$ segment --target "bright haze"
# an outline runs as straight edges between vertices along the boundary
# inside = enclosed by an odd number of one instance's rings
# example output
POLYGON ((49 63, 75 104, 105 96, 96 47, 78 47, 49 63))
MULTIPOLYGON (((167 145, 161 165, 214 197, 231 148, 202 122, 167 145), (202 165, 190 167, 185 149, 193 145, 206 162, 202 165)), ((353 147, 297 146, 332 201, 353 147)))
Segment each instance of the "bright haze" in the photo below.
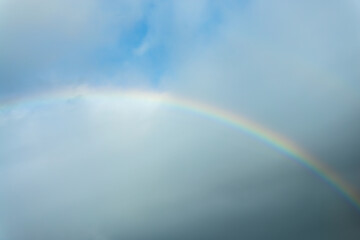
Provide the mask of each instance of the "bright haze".
POLYGON ((356 0, 49 0, 0 0, 0 240, 104 240, 263 239, 360 240, 360 198, 349 199, 341 186, 333 186, 325 181, 337 175, 354 193, 360 190, 360 3, 356 0), (191 103, 199 103, 242 117, 284 137, 329 168, 333 174, 309 170, 301 163, 277 150, 273 143, 267 144, 258 137, 240 130, 217 116, 194 109, 194 105, 178 106, 162 100, 161 96, 176 96, 191 103), (128 97, 127 93, 136 91, 138 97, 128 97), (160 98, 145 98, 147 92, 160 98))

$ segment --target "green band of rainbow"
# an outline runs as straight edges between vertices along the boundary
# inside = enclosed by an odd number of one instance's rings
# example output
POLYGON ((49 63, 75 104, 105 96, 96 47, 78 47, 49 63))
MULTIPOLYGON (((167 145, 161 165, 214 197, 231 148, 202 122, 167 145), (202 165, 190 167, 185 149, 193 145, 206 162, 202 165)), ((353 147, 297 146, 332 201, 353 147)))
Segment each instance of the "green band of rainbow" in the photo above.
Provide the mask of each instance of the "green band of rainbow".
POLYGON ((0 104, 0 111, 13 108, 17 106, 29 106, 46 105, 69 100, 79 97, 95 99, 105 99, 113 101, 118 101, 122 99, 131 99, 149 102, 155 102, 180 109, 200 115, 235 128, 246 134, 251 136, 259 140, 280 152, 284 154, 310 171, 332 187, 336 191, 341 195, 360 212, 360 197, 356 189, 351 186, 335 172, 327 166, 303 150, 288 139, 254 122, 241 116, 210 105, 172 95, 145 91, 124 91, 113 89, 94 89, 84 88, 82 89, 58 91, 50 93, 37 95, 0 104))

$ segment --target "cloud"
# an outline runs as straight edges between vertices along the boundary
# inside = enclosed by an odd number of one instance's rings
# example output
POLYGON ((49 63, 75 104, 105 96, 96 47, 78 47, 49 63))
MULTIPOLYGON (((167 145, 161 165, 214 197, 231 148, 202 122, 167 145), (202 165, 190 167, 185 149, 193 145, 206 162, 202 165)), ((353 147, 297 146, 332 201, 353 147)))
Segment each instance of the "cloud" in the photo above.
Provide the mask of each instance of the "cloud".
MULTIPOLYGON (((259 141, 212 120, 159 103, 111 97, 98 98, 79 93, 67 101, 38 104, 23 104, 0 110, 0 196, 0 237, 11 240, 54 239, 244 239, 274 238, 279 239, 359 239, 359 215, 337 192, 304 169, 259 141)), ((73 91, 84 85, 95 90, 104 87, 121 88, 122 92, 134 88, 173 94, 208 103, 255 120, 265 127, 285 135, 335 170, 356 188, 360 187, 359 168, 359 102, 359 10, 352 1, 227 1, 61 1, 17 1, 2 1, 0 28, 1 35, 0 78, 0 100, 10 98, 13 94, 21 96, 65 87, 73 91)))
POLYGON ((158 236, 162 238, 187 236, 211 239, 224 234, 233 238, 240 236, 251 238, 268 235, 286 238, 293 237, 299 223, 305 230, 296 236, 319 236, 324 238, 335 236, 340 232, 355 236, 357 216, 342 198, 336 196, 333 190, 286 158, 259 142, 230 128, 196 115, 170 108, 162 104, 119 98, 95 98, 84 95, 76 100, 48 106, 31 107, 19 118, 17 114, 3 113, 1 125, 1 184, 2 206, 7 206, 2 211, 1 223, 8 239, 107 239, 128 238, 141 239, 145 237, 154 238, 158 236), (263 229, 263 233, 253 232, 250 226, 263 229), (321 231, 322 226, 331 226, 331 231, 321 231), (314 233, 308 232, 313 224, 317 227, 314 233), (278 233, 280 225, 286 229, 278 233), (334 217, 341 214, 343 218, 334 217))
MULTIPOLYGON (((349 29, 356 29, 355 15, 351 15, 352 11, 348 5, 333 2, 326 6, 319 4, 283 4, 282 0, 266 4, 262 1, 253 1, 242 14, 237 14, 240 10, 229 11, 223 24, 213 39, 189 52, 182 53, 182 61, 177 64, 173 74, 164 79, 162 87, 183 95, 220 105, 257 119, 267 125, 291 136, 311 148, 323 141, 321 135, 325 139, 335 135, 333 131, 346 128, 343 121, 359 119, 358 107, 359 95, 354 89, 358 89, 353 80, 359 77, 358 68, 351 64, 344 67, 344 61, 349 61, 360 48, 355 36, 357 32, 349 29), (334 20, 343 24, 332 24, 334 20)), ((353 126, 349 127, 358 131, 358 127, 353 126)))
POLYGON ((15 0, 17 1, 2 1, 2 8, 3 13, 0 31, 2 36, 1 43, 1 53, 0 61, 2 66, 0 70, 1 78, 1 95, 51 88, 71 83, 73 79, 90 77, 97 69, 101 69, 102 61, 110 62, 112 56, 107 53, 108 49, 115 51, 120 59, 124 50, 118 48, 117 43, 131 27, 143 17, 143 9, 147 1, 121 1, 113 4, 95 0, 85 1, 45 1, 41 0, 27 1, 15 0))
POLYGON ((170 67, 171 63, 176 57, 175 52, 181 49, 188 51, 194 43, 192 39, 201 39, 203 34, 212 29, 212 23, 219 13, 216 9, 217 5, 208 1, 185 2, 171 1, 167 2, 142 0, 134 1, 125 0, 119 1, 100 1, 96 0, 84 1, 45 1, 41 0, 27 1, 2 1, 3 18, 0 28, 2 37, 1 42, 1 95, 5 96, 22 93, 49 89, 75 83, 73 82, 94 84, 93 77, 99 75, 108 76, 127 66, 139 69, 147 74, 151 83, 156 82, 170 67))

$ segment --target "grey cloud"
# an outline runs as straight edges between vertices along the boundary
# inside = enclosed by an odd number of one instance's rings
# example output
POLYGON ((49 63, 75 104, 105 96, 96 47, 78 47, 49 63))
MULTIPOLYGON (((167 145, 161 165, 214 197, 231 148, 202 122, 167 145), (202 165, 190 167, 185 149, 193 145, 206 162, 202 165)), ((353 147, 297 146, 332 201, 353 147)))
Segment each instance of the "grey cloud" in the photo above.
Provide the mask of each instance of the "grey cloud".
POLYGON ((79 100, 54 106, 34 108, 20 116, 3 113, 1 127, 1 191, 2 199, 1 220, 4 232, 9 239, 120 239, 167 238, 216 239, 223 236, 233 239, 241 237, 255 239, 259 237, 324 239, 346 234, 351 239, 356 239, 359 233, 356 229, 359 217, 348 204, 329 187, 288 159, 259 142, 232 129, 201 117, 156 104, 143 103, 129 100, 116 103, 112 99, 101 101, 79 100))
MULTIPOLYGON (((359 239, 359 214, 335 191, 312 174, 260 142, 233 129, 201 117, 156 104, 102 100, 90 101, 80 96, 65 103, 36 107, 19 107, 0 112, 0 196, 0 235, 7 239, 200 239, 257 239, 261 238, 288 239, 359 239)), ((252 1, 240 6, 230 1, 228 5, 205 1, 197 2, 198 6, 189 11, 188 2, 158 5, 148 17, 149 31, 138 50, 138 54, 157 44, 166 44, 171 57, 168 70, 159 83, 159 90, 200 100, 246 116, 293 140, 327 164, 358 189, 360 185, 359 170, 359 108, 359 49, 359 13, 351 1, 276 1, 252 1), (214 5, 223 15, 209 36, 199 30, 214 5)), ((33 86, 32 78, 24 78, 24 72, 38 72, 37 68, 50 69, 51 56, 75 49, 75 56, 86 56, 87 48, 114 43, 113 34, 120 34, 122 27, 114 32, 110 30, 119 24, 125 29, 144 17, 147 1, 119 1, 112 9, 95 1, 90 4, 80 1, 75 4, 66 1, 61 4, 65 10, 49 15, 42 10, 37 14, 26 16, 27 21, 16 18, 11 24, 18 27, 11 31, 19 35, 37 37, 23 32, 31 24, 47 33, 43 37, 59 36, 51 44, 63 41, 67 43, 45 51, 40 41, 31 41, 19 51, 13 46, 0 59, 9 65, 6 57, 13 58, 13 69, 7 66, 2 91, 9 91, 5 84, 13 84, 14 88, 33 86), (88 46, 78 49, 84 39, 104 32, 104 39, 91 39, 88 46), (68 8, 70 13, 81 9, 79 17, 72 14, 63 26, 61 21, 68 8), (92 29, 92 23, 104 18, 99 28, 92 29), (53 19, 44 25, 43 19, 53 19), (23 79, 12 83, 9 79, 23 79), (13 78, 10 74, 21 75, 13 78), (59 24, 59 29, 52 28, 59 24)), ((110 77, 105 73, 90 74, 89 78, 116 85, 121 81, 147 86, 148 77, 136 66, 129 64, 110 77)), ((78 84, 68 78, 61 78, 62 73, 54 73, 53 81, 68 81, 73 85, 78 84)), ((49 7, 58 2, 36 1, 49 7)), ((53 80, 45 78, 45 85, 53 80)))
POLYGON ((358 32, 356 16, 350 5, 334 2, 324 5, 319 2, 286 4, 281 1, 268 2, 260 1, 253 1, 243 15, 237 13, 237 9, 228 13, 228 19, 219 31, 216 40, 183 54, 184 61, 177 65, 174 75, 164 79, 163 88, 194 98, 201 99, 239 112, 263 123, 271 128, 278 130, 316 151, 317 145, 335 134, 335 130, 344 131, 352 130, 358 132, 359 128, 355 123, 359 118, 359 100, 358 87, 354 80, 360 76, 356 64, 360 58, 352 58, 360 49, 356 36, 358 32), (345 61, 352 62, 344 68, 345 61), (353 123, 350 127, 348 121, 353 123))

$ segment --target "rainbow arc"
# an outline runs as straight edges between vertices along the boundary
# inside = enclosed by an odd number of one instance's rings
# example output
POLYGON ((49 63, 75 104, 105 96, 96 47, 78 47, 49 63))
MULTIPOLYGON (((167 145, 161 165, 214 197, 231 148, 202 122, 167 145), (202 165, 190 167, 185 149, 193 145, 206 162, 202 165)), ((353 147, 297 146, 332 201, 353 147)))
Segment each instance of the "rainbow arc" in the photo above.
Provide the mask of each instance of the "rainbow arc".
POLYGON ((83 88, 72 90, 64 90, 35 95, 24 98, 6 102, 0 105, 0 112, 22 106, 23 107, 42 105, 47 105, 55 103, 61 103, 79 97, 94 99, 105 99, 113 101, 119 101, 122 99, 132 99, 140 101, 157 103, 162 104, 199 115, 234 128, 262 142, 296 162, 310 171, 330 186, 343 197, 360 212, 360 196, 356 189, 343 179, 342 177, 329 167, 305 151, 299 146, 286 137, 242 116, 220 108, 193 100, 164 93, 160 93, 144 91, 126 91, 111 89, 98 89, 83 88))

